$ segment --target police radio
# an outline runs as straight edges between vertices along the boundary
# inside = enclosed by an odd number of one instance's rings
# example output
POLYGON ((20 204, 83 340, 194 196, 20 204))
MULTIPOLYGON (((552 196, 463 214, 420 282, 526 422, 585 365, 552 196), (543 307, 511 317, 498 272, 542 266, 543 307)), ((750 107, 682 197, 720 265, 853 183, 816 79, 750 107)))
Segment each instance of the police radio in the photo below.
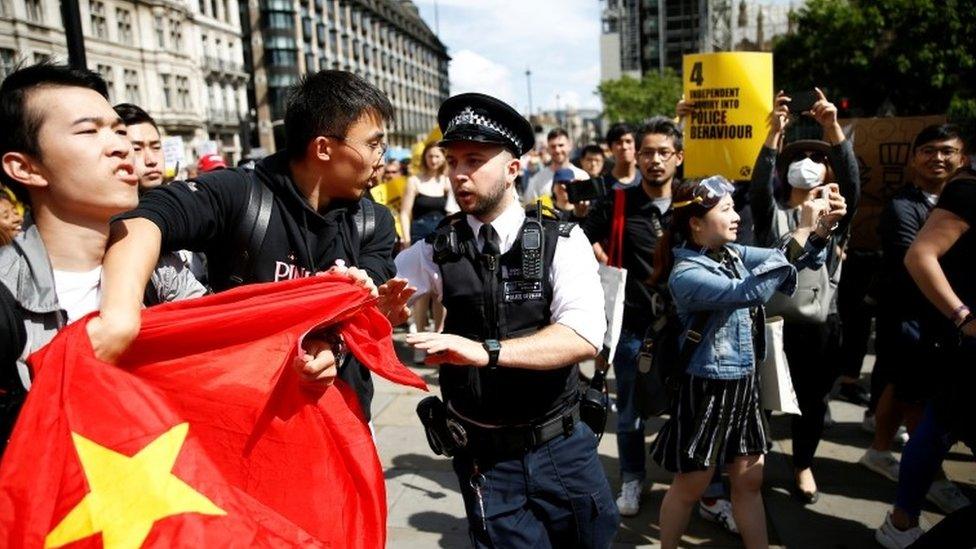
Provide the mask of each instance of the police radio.
POLYGON ((541 220, 541 208, 536 211, 536 218, 531 218, 527 219, 523 227, 521 240, 522 254, 522 277, 527 280, 541 280, 543 273, 543 257, 544 241, 543 226, 541 220))

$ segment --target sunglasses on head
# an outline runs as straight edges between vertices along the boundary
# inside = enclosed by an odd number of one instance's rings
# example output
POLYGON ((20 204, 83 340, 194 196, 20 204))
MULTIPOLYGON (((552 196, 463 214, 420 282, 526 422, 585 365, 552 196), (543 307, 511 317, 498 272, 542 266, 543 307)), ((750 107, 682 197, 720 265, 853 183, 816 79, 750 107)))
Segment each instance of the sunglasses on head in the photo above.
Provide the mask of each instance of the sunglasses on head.
POLYGON ((672 203, 672 208, 676 209, 688 206, 694 204, 699 204, 706 209, 710 209, 719 203, 724 196, 733 192, 734 188, 733 184, 722 176, 717 175, 703 179, 696 183, 692 191, 692 198, 688 200, 676 202, 672 203))

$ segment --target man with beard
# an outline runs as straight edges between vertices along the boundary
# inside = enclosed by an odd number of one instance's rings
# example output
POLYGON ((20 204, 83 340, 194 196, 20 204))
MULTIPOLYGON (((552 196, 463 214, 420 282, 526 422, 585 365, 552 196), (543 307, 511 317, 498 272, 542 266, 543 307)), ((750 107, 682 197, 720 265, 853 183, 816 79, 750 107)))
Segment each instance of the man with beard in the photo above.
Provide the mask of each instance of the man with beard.
POLYGON ((526 184, 522 197, 523 204, 528 205, 533 204, 542 197, 551 196, 554 174, 561 169, 571 169, 576 175, 576 179, 583 180, 589 177, 585 171, 572 164, 570 160, 570 155, 572 151, 572 144, 566 130, 562 128, 556 128, 547 133, 547 149, 551 158, 550 164, 542 168, 531 177, 526 184))
POLYGON ((406 341, 428 353, 427 364, 440 365, 439 378, 444 399, 439 427, 448 428, 456 435, 449 450, 465 504, 471 538, 475 547, 609 547, 619 519, 596 450, 597 440, 589 426, 580 421, 578 362, 595 356, 606 328, 602 291, 595 262, 583 232, 573 225, 523 210, 511 190, 521 167, 518 158, 533 146, 533 128, 510 106, 489 96, 471 93, 451 97, 441 106, 438 116, 453 190, 461 212, 448 217, 432 235, 396 257, 398 276, 408 279, 419 295, 435 293, 448 310, 443 333, 411 333, 406 341))
POLYGON ((639 349, 649 326, 661 312, 655 296, 656 290, 650 284, 654 252, 657 241, 670 221, 671 197, 676 171, 683 161, 683 135, 672 119, 655 117, 639 130, 637 160, 640 172, 639 183, 627 188, 616 188, 606 199, 595 205, 582 225, 583 230, 593 244, 607 241, 606 250, 609 264, 627 269, 624 310, 621 333, 613 361, 617 383, 617 439, 622 487, 617 503, 620 515, 631 516, 638 514, 642 489, 646 475, 644 439, 644 422, 636 404, 635 384, 639 349))

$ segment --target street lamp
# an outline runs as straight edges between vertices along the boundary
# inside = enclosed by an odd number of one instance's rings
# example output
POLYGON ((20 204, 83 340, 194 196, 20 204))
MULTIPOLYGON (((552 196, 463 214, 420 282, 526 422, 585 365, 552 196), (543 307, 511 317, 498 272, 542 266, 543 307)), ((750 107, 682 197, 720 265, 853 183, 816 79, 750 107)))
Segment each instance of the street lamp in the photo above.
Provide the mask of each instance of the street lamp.
POLYGON ((532 100, 531 77, 531 70, 527 67, 525 73, 527 81, 528 101, 529 118, 530 120, 533 113, 532 100))

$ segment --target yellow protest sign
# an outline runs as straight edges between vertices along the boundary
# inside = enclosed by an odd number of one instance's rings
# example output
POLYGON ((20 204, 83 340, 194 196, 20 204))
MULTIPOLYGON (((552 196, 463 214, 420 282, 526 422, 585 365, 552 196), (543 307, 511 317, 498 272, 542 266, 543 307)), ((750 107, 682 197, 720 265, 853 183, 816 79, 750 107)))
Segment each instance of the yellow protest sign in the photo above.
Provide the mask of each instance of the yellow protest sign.
POLYGON ((403 176, 398 176, 387 182, 378 184, 370 189, 370 194, 376 203, 387 207, 391 212, 394 218, 397 232, 397 234, 402 236, 402 230, 400 224, 399 212, 402 199, 406 186, 406 178, 403 176))
POLYGON ((694 104, 694 113, 685 121, 684 142, 684 177, 702 177, 719 174, 731 180, 750 179, 753 166, 767 133, 766 121, 773 104, 773 71, 772 54, 755 52, 724 52, 683 55, 684 101, 694 104))

